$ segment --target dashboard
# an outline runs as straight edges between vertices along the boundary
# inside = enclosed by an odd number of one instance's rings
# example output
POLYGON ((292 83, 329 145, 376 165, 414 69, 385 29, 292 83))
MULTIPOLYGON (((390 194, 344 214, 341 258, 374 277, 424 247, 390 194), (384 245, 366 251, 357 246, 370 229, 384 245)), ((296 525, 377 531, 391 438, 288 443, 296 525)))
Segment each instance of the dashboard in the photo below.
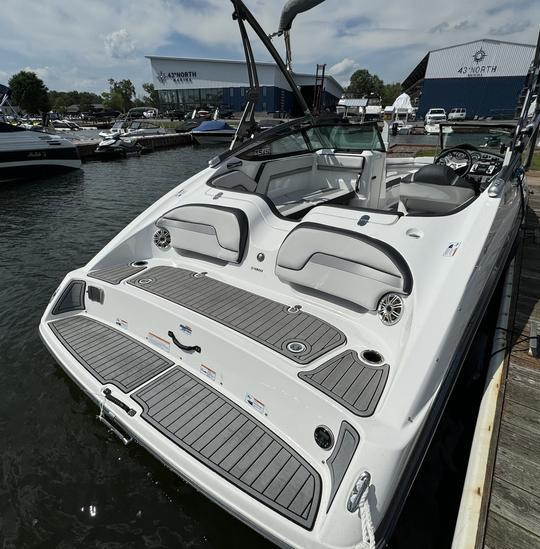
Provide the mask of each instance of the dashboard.
POLYGON ((478 189, 482 189, 502 168, 503 164, 503 157, 499 155, 468 146, 451 148, 443 150, 435 159, 434 163, 448 166, 458 175, 467 179, 473 183, 478 189))
POLYGON ((497 173, 501 170, 503 163, 503 158, 494 154, 477 151, 473 151, 470 153, 473 162, 469 171, 469 176, 491 176, 497 173))

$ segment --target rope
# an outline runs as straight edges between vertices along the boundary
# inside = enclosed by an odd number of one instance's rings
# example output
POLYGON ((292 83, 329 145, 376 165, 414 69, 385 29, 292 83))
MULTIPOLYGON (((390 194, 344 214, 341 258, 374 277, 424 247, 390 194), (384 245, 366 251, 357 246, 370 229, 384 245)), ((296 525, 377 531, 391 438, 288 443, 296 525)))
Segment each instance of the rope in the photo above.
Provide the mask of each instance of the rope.
POLYGON ((99 413, 98 418, 100 418, 100 419, 104 417, 104 407, 106 400, 106 396, 104 393, 100 393, 90 392, 89 394, 100 397, 99 406, 99 413))
POLYGON ((369 484, 361 495, 359 506, 359 516, 361 520, 362 536, 363 546, 367 546, 371 549, 375 549, 376 545, 375 540, 374 526, 372 520, 369 502, 368 500, 369 484))

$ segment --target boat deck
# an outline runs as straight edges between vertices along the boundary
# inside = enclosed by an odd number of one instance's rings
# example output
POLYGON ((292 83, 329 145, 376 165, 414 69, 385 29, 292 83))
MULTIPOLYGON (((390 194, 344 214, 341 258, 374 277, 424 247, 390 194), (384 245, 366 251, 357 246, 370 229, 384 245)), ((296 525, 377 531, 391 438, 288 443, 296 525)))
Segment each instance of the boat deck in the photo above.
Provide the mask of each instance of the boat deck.
POLYGON ((129 279, 128 284, 189 309, 220 323, 260 343, 299 364, 306 364, 347 342, 342 332, 326 322, 310 314, 217 280, 203 273, 199 274, 177 267, 159 266, 147 269, 135 277, 129 279))
POLYGON ((517 274, 514 289, 514 320, 510 327, 512 336, 502 400, 500 408, 498 435, 493 437, 492 456, 488 468, 484 494, 483 507, 476 544, 476 549, 540 549, 540 358, 535 358, 528 353, 531 322, 540 327, 540 178, 529 182, 533 193, 530 197, 525 230, 516 261, 517 274))
MULTIPOLYGON (((125 333, 84 315, 77 315, 53 321, 49 324, 58 339, 82 366, 103 384, 114 384, 143 408, 141 417, 158 431, 193 457, 236 486, 270 508, 305 528, 312 529, 318 510, 322 488, 320 476, 308 462, 264 425, 214 388, 125 333)), ((346 452, 339 458, 346 461, 346 452)))

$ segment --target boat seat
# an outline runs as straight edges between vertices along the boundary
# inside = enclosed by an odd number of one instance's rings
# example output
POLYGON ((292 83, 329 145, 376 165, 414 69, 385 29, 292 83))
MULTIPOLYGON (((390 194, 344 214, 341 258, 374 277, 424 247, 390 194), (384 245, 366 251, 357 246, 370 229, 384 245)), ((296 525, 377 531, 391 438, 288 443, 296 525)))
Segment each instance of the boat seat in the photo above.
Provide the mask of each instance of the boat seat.
POLYGON ((241 171, 235 170, 224 173, 214 178, 208 183, 217 188, 223 189, 238 190, 250 192, 255 192, 257 185, 256 181, 241 171))
POLYGON ((280 281, 313 289, 354 303, 368 310, 375 310, 381 297, 389 291, 408 295, 412 288, 412 277, 409 267, 401 255, 393 248, 385 243, 362 234, 310 222, 300 224, 290 232, 280 247, 277 258, 275 271, 280 281))
POLYGON ((177 249, 189 251, 232 263, 240 263, 243 256, 248 234, 248 219, 241 209, 205 204, 190 204, 175 208, 164 215, 156 222, 157 226, 168 230, 171 237, 171 245, 177 249))
POLYGON ((445 165, 433 164, 422 167, 417 171, 406 176, 401 180, 400 191, 400 201, 405 207, 407 211, 416 211, 430 213, 446 213, 458 207, 476 195, 473 184, 466 179, 458 175, 449 167, 445 165))

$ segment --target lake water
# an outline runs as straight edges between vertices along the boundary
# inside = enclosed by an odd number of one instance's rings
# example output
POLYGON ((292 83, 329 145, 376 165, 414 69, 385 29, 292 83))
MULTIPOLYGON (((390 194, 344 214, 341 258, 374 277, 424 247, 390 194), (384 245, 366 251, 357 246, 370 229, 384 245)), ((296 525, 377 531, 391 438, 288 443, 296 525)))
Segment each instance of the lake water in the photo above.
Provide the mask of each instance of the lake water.
MULTIPOLYGON (((1 186, 0 200, 0 464, 0 545, 1 549, 40 548, 234 548, 239 547, 268 548, 272 545, 194 490, 136 445, 125 447, 96 420, 97 409, 61 370, 39 340, 37 329, 40 317, 53 291, 67 272, 84 264, 133 218, 178 183, 205 167, 217 149, 181 148, 113 162, 84 164, 82 170, 50 179, 1 186)), ((471 378, 469 370, 464 393, 458 394, 456 409, 439 438, 431 461, 401 525, 393 547, 448 547, 460 491, 474 409, 459 407, 459 397, 470 402, 471 378), (425 526, 419 539, 418 524, 425 526), (426 521, 426 507, 431 515, 426 521)), ((473 364, 483 363, 474 356, 473 364)))

